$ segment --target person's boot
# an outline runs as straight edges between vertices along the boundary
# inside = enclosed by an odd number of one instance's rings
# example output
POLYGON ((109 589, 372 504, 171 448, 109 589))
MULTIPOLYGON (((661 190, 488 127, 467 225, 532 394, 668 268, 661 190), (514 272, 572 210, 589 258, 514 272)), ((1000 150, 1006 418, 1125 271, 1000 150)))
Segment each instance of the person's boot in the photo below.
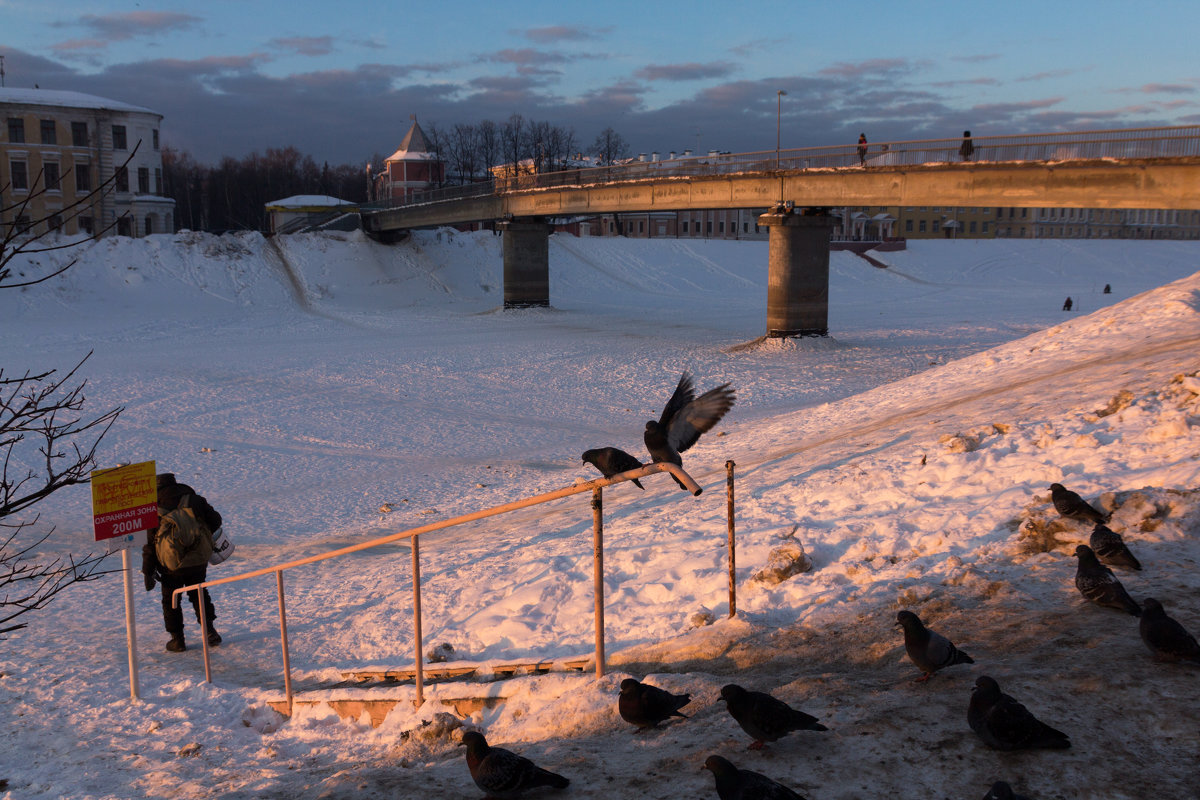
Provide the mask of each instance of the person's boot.
POLYGON ((186 651, 186 646, 184 637, 182 633, 173 634, 171 639, 166 643, 166 650, 170 652, 182 652, 186 651))
POLYGON ((220 645, 223 639, 210 623, 207 630, 207 643, 210 647, 214 647, 220 645))

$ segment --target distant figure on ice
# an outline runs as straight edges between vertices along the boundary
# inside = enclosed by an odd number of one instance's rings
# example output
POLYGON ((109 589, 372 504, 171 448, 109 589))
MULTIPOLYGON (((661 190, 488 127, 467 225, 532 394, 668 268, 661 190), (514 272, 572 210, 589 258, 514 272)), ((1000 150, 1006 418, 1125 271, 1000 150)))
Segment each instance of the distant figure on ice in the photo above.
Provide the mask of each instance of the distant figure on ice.
MULTIPOLYGON (((213 550, 213 532, 222 526, 222 517, 206 500, 187 484, 178 483, 173 473, 159 473, 156 478, 159 525, 148 533, 147 543, 143 548, 142 570, 144 574, 146 591, 152 591, 156 580, 161 582, 162 602, 165 629, 172 636, 165 648, 171 652, 186 651, 182 609, 173 605, 173 592, 177 589, 205 581, 208 562, 213 550)), ((203 589, 207 642, 210 647, 220 644, 222 640, 214 627, 215 609, 208 591, 203 589)), ((194 590, 187 594, 200 621, 200 600, 198 591, 194 590)))
POLYGON ((859 134, 857 152, 859 157, 861 166, 865 166, 866 155, 868 151, 867 140, 864 132, 859 134))
POLYGON ((1065 301, 1063 305, 1063 311, 1071 311, 1073 304, 1072 298, 1068 296, 1065 301))
POLYGON ((1110 294, 1112 293, 1112 289, 1110 284, 1106 284, 1103 290, 1104 295, 1105 294, 1110 294))
POLYGON ((970 130, 963 131, 963 138, 959 153, 963 161, 967 162, 971 161, 975 149, 973 143, 970 130))

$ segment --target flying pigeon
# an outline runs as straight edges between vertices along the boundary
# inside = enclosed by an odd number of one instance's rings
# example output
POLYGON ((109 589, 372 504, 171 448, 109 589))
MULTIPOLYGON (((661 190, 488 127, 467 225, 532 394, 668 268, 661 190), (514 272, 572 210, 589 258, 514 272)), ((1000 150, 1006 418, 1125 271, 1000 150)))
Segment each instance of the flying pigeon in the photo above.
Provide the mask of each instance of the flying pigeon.
POLYGON ((756 772, 739 769, 726 759, 716 755, 710 755, 705 761, 704 768, 710 770, 714 775, 718 797, 722 800, 805 800, 802 796, 790 789, 756 772))
MULTIPOLYGON (((646 447, 654 462, 668 462, 682 466, 681 454, 694 445, 700 435, 714 427, 734 405, 735 395, 728 382, 716 387, 695 398, 691 376, 685 371, 682 375, 673 394, 667 403, 658 421, 651 420, 646 423, 644 437, 646 447)), ((683 487, 682 483, 676 478, 676 482, 683 487)))
POLYGON ((952 642, 936 632, 925 627, 917 615, 906 610, 897 613, 897 625, 903 627, 906 652, 912 661, 925 674, 916 681, 926 681, 938 670, 952 665, 975 663, 971 657, 957 648, 952 642))
POLYGON ((690 694, 676 695, 657 687, 642 683, 632 678, 626 678, 621 682, 617 709, 623 719, 641 729, 652 728, 672 716, 687 718, 678 710, 690 702, 690 694))
POLYGON ((1200 645, 1194 637, 1186 631, 1180 623, 1166 615, 1160 602, 1152 598, 1146 598, 1142 604, 1143 614, 1139 623, 1139 632, 1143 641, 1152 652, 1157 660, 1174 662, 1184 660, 1200 663, 1200 645))
POLYGON ((997 682, 988 676, 981 676, 976 679, 968 709, 968 722, 973 731, 991 748, 1001 750, 1033 749, 1038 748, 1064 749, 1070 747, 1069 737, 1041 722, 1019 702, 1009 695, 1002 692, 997 682))
MULTIPOLYGON (((614 447, 606 447, 586 450, 582 455, 583 463, 591 463, 606 478, 644 466, 635 457, 624 451, 614 447)), ((643 486, 637 478, 631 481, 639 488, 645 490, 643 486)))
POLYGON ((1105 523, 1107 518, 1085 501, 1081 496, 1058 483, 1053 483, 1050 487, 1053 505, 1061 516, 1081 521, 1090 521, 1096 523, 1105 523))
POLYGON ((1135 556, 1131 553, 1120 534, 1110 529, 1105 525, 1097 523, 1089 539, 1089 544, 1101 562, 1114 566, 1125 567, 1136 570, 1141 570, 1142 566, 1135 556))
POLYGON ((489 746, 481 732, 469 731, 463 735, 463 742, 467 748, 466 759, 471 776, 478 787, 487 793, 488 797, 507 799, 519 797, 524 791, 537 787, 548 786, 561 789, 570 785, 567 778, 536 766, 532 761, 503 748, 489 746))
POLYGON ((826 731, 827 727, 818 723, 817 718, 795 709, 766 693, 747 690, 735 684, 728 684, 721 689, 721 696, 726 701, 729 712, 747 734, 755 740, 747 749, 761 750, 767 742, 773 742, 793 731, 801 730, 826 731))
POLYGON ((1086 545, 1078 545, 1075 550, 1075 554, 1078 558, 1078 564, 1075 580, 1075 585, 1084 597, 1095 604, 1125 611, 1135 616, 1141 616, 1142 610, 1138 603, 1132 599, 1110 569, 1100 563, 1092 549, 1086 545))
POLYGON ((982 800, 1030 800, 1028 797, 1015 793, 1012 788, 1007 782, 1002 781, 998 781, 993 784, 988 793, 982 800))

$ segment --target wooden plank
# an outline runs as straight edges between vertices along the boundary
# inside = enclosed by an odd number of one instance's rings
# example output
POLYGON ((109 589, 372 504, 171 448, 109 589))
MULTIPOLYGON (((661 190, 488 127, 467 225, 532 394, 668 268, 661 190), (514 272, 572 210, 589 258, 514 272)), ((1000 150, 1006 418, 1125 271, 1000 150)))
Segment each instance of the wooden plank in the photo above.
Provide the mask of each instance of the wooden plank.
MULTIPOLYGON (((526 674, 552 672, 557 664, 570 671, 583 671, 592 663, 591 657, 564 660, 523 662, 489 665, 467 665, 444 667, 433 665, 425 665, 422 676, 427 680, 452 679, 470 676, 482 669, 490 669, 493 674, 505 677, 511 677, 519 672, 526 674)), ((355 670, 343 672, 342 678, 363 682, 370 681, 405 682, 415 680, 415 668, 390 668, 381 670, 355 670)))

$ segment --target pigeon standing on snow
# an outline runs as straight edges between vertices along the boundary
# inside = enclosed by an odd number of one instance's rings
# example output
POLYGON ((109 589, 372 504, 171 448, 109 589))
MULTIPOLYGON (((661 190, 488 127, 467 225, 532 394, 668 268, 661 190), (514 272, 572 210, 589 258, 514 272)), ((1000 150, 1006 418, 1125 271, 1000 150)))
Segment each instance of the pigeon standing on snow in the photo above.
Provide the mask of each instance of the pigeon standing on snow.
POLYGON ((726 759, 713 754, 706 759, 704 767, 713 773, 719 800, 805 800, 802 796, 790 789, 756 772, 739 769, 726 759))
MULTIPOLYGON (((644 466, 641 462, 629 453, 614 447, 606 447, 586 450, 582 455, 583 463, 591 463, 606 478, 644 466)), ((644 490, 643 486, 638 479, 633 479, 631 483, 644 490)))
MULTIPOLYGON (((650 420, 645 425, 644 440, 646 447, 654 462, 667 462, 682 466, 681 454, 694 445, 700 435, 714 427, 732 407, 735 401, 734 391, 725 383, 696 397, 690 375, 685 371, 665 407, 658 421, 650 420)), ((681 488, 683 484, 676 478, 681 488)))
POLYGON ((1200 643, 1179 623, 1166 614, 1160 602, 1152 598, 1146 598, 1142 604, 1143 613, 1139 625, 1139 632, 1143 641, 1152 652, 1157 660, 1174 662, 1184 660, 1200 663, 1200 643))
POLYGON ((1030 800, 1026 796, 1015 793, 1009 784, 1003 781, 998 781, 993 784, 988 793, 982 800, 1030 800))
POLYGON ((1102 523, 1106 522, 1106 517, 1089 504, 1078 494, 1065 488, 1062 484, 1054 483, 1050 487, 1053 505, 1061 516, 1081 521, 1090 521, 1094 523, 1102 523))
POLYGON ((1086 545, 1078 545, 1075 551, 1078 561, 1075 583, 1077 588, 1084 597, 1095 604, 1125 611, 1135 616, 1141 616, 1142 610, 1138 603, 1132 599, 1110 569, 1100 563, 1092 549, 1086 545))
POLYGON ((1089 545, 1095 553, 1101 562, 1114 566, 1125 567, 1135 570, 1142 570, 1141 564, 1128 548, 1120 534, 1110 529, 1105 525, 1097 523, 1089 539, 1089 545))
POLYGON ((489 746, 484 736, 476 731, 469 731, 463 735, 463 742, 467 749, 466 759, 470 773, 476 785, 490 797, 501 798, 516 798, 529 789, 545 786, 561 789, 570 785, 567 778, 536 766, 531 760, 503 748, 489 746))
POLYGON ((793 731, 801 730, 826 731, 827 727, 817 722, 817 718, 795 709, 766 693, 747 690, 735 684, 728 684, 721 689, 721 696, 726 701, 729 712, 747 734, 755 740, 747 749, 762 749, 766 742, 773 742, 793 731))
POLYGON ((897 624, 903 628, 906 653, 912 661, 925 674, 916 681, 926 681, 938 670, 952 665, 975 663, 971 657, 957 648, 952 642, 936 632, 925 627, 917 615, 906 610, 897 613, 897 624))
POLYGON ((671 716, 686 718, 679 710, 690 702, 690 694, 676 695, 657 687, 642 683, 632 678, 626 678, 621 682, 618 703, 619 714, 626 721, 642 729, 654 727, 671 716))
POLYGON ((1068 736, 1040 721, 1020 703, 1012 697, 1002 692, 997 682, 988 676, 980 676, 975 682, 968 710, 968 722, 973 731, 991 748, 1001 750, 1033 749, 1038 748, 1063 749, 1071 747, 1068 736))

